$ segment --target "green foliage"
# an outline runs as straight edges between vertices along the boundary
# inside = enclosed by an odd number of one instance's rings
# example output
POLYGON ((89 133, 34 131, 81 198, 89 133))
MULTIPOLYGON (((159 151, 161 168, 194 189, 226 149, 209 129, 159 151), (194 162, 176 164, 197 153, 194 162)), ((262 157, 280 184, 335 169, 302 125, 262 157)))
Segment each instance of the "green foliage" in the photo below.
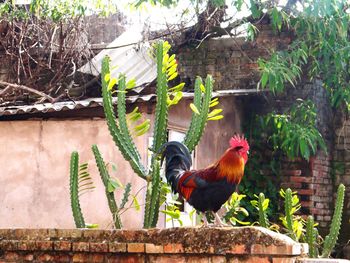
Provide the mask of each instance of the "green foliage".
POLYGON ((326 237, 323 245, 323 249, 321 257, 329 257, 331 252, 335 245, 338 238, 342 219, 343 205, 344 204, 345 186, 342 184, 340 184, 337 191, 337 197, 335 205, 334 213, 332 219, 330 230, 329 234, 326 237))
POLYGON ((110 184, 111 178, 108 172, 105 164, 98 148, 95 144, 92 147, 92 151, 95 157, 95 159, 101 178, 103 183, 105 187, 105 191, 109 207, 112 214, 113 219, 115 228, 118 229, 122 228, 122 224, 119 213, 119 210, 115 200, 114 193, 114 188, 111 192, 110 184))
POLYGON ((235 192, 234 192, 231 197, 224 205, 227 211, 223 218, 224 218, 225 222, 232 224, 233 226, 240 225, 250 225, 250 222, 243 221, 243 219, 249 215, 248 211, 243 207, 241 205, 241 200, 245 197, 247 196, 239 194, 235 192))
MULTIPOLYGON (((302 66, 306 64, 307 60, 307 54, 303 48, 299 48, 289 52, 285 51, 274 52, 268 60, 261 58, 258 61, 258 65, 261 72, 261 78, 258 84, 258 88, 262 88, 263 89, 267 87, 274 93, 282 93, 285 89, 285 83, 287 82, 294 87, 301 76, 302 70, 302 66)), ((308 47, 302 46, 306 49, 308 47)), ((295 45, 297 44, 293 44, 292 47, 295 45)))
POLYGON ((83 194, 95 188, 93 184, 92 180, 88 172, 88 164, 84 163, 79 165, 79 156, 78 152, 72 152, 71 156, 70 165, 70 192, 71 206, 74 220, 77 228, 84 228, 88 226, 85 222, 81 209, 80 204, 79 197, 83 194))
POLYGON ((307 0, 303 2, 303 10, 296 15, 289 13, 277 8, 277 6, 267 7, 271 15, 273 27, 278 31, 282 30, 282 25, 288 26, 290 30, 294 32, 296 36, 296 41, 285 51, 274 51, 270 59, 266 60, 261 59, 259 64, 261 71, 260 87, 267 87, 274 92, 282 92, 285 88, 285 82, 294 85, 299 78, 301 73, 301 67, 310 79, 321 78, 326 89, 330 94, 332 106, 337 107, 344 105, 349 111, 350 93, 348 87, 350 73, 349 68, 350 56, 348 51, 350 44, 348 26, 350 22, 349 11, 349 6, 346 1, 338 0, 307 0))
POLYGON ((256 209, 258 211, 259 217, 259 225, 263 227, 268 228, 270 224, 268 219, 267 212, 267 211, 269 204, 270 199, 264 197, 266 196, 262 193, 260 193, 259 196, 255 195, 257 199, 258 200, 252 200, 251 203, 256 209))
POLYGON ((178 194, 170 195, 171 191, 171 190, 170 186, 165 183, 161 183, 161 193, 162 199, 160 204, 165 204, 165 210, 161 210, 162 213, 168 216, 167 221, 167 222, 171 221, 173 226, 175 226, 174 222, 178 222, 180 226, 184 225, 181 219, 181 213, 179 209, 179 205, 182 204, 178 201, 179 197, 178 194))
POLYGON ((115 7, 110 0, 104 1, 100 1, 102 0, 92 2, 88 0, 70 0, 72 1, 64 0, 47 1, 43 0, 31 0, 29 4, 29 10, 24 9, 20 6, 14 4, 14 1, 9 0, 5 0, 5 2, 0 4, 0 15, 5 16, 12 19, 29 19, 34 16, 40 18, 49 18, 54 22, 65 21, 65 20, 77 17, 84 16, 91 13, 97 13, 101 15, 107 15, 116 11, 115 7))
POLYGON ((326 146, 321 134, 316 127, 317 114, 313 102, 299 100, 298 104, 292 106, 290 110, 283 114, 270 113, 263 118, 263 128, 268 135, 268 141, 272 143, 273 149, 275 151, 281 151, 289 158, 293 159, 299 156, 309 161, 310 156, 316 154, 317 149, 319 147, 326 152, 326 146))

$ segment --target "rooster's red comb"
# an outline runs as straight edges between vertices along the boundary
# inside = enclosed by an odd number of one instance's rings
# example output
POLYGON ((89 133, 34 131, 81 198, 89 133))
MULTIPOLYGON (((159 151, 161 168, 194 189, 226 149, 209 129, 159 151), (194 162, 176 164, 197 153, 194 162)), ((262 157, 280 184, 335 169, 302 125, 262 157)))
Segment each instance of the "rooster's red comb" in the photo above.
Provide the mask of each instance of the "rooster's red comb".
POLYGON ((247 152, 248 150, 249 152, 249 146, 248 142, 245 138, 244 136, 236 135, 234 135, 230 140, 230 144, 231 148, 242 147, 243 147, 243 150, 247 152))

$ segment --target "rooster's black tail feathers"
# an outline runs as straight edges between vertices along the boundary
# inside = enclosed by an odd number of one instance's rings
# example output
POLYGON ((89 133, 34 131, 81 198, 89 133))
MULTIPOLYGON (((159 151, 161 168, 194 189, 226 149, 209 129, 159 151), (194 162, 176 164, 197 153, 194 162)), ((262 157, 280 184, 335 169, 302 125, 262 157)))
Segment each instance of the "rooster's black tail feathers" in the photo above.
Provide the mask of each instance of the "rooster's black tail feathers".
POLYGON ((161 163, 163 163, 164 159, 166 160, 165 167, 165 172, 166 178, 168 182, 171 186, 173 191, 176 192, 178 182, 182 174, 186 171, 190 170, 192 164, 192 160, 191 155, 187 147, 183 144, 175 141, 171 141, 166 143, 161 146, 158 152, 161 156, 161 163))

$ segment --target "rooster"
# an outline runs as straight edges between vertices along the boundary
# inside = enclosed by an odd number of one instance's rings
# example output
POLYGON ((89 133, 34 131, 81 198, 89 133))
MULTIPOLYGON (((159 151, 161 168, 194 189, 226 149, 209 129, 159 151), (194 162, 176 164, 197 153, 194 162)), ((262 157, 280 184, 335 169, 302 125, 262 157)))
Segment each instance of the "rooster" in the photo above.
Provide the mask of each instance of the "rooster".
MULTIPOLYGON (((192 160, 189 151, 185 145, 179 142, 174 141, 168 142, 162 145, 159 152, 161 155, 161 163, 165 160, 165 172, 166 178, 174 193, 178 193, 191 205, 198 211, 204 213, 207 211, 213 212, 215 217, 215 225, 224 225, 216 212, 220 209, 223 204, 228 200, 243 177, 245 165, 248 159, 249 144, 245 138, 235 134, 229 141, 230 146, 217 162, 204 169, 196 170, 189 170, 192 164, 192 160)), ((204 224, 208 225, 204 215, 204 224)))

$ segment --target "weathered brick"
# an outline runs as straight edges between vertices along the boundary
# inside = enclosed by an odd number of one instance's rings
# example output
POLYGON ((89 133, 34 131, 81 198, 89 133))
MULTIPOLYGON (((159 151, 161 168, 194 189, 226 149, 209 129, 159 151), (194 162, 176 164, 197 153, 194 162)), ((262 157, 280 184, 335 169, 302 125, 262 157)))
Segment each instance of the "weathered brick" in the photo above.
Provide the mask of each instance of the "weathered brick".
POLYGON ((53 255, 51 255, 47 253, 44 253, 37 256, 37 261, 42 262, 50 262, 50 261, 52 262, 54 258, 53 255))
POLYGON ((311 183, 312 181, 312 177, 295 176, 291 176, 290 179, 290 181, 298 183, 311 183))
POLYGON ((104 242, 90 242, 89 247, 90 245, 90 252, 108 252, 108 244, 104 242))
POLYGON ((25 256, 24 254, 23 260, 28 261, 33 261, 34 259, 34 255, 32 254, 26 254, 25 256))
POLYGON ((226 257, 224 256, 210 256, 209 259, 209 263, 226 263, 226 257))
POLYGON ((312 189, 300 189, 299 191, 298 189, 298 194, 301 195, 313 195, 314 194, 314 190, 312 189))
POLYGON ((46 251, 47 250, 53 250, 53 241, 37 241, 35 242, 38 250, 46 251))
POLYGON ((72 248, 73 251, 89 251, 89 243, 87 242, 74 242, 72 248))
POLYGON ((182 244, 167 244, 163 246, 163 249, 164 253, 182 253, 184 252, 184 248, 183 248, 182 244))
POLYGON ((108 257, 107 260, 108 263, 126 263, 124 262, 131 263, 138 263, 151 262, 155 262, 148 259, 146 261, 146 257, 143 255, 130 254, 126 254, 124 255, 116 255, 108 257))
POLYGON ((91 262, 90 258, 90 254, 88 253, 74 253, 72 260, 74 262, 91 262))
POLYGON ((251 248, 251 254, 256 255, 300 255, 301 253, 301 245, 296 243, 296 244, 276 246, 274 245, 269 245, 269 246, 258 244, 253 244, 251 248))
POLYGON ((145 252, 145 244, 143 243, 128 243, 127 246, 127 251, 131 253, 141 253, 145 252))
POLYGON ((0 250, 9 251, 13 251, 18 249, 18 241, 10 240, 2 240, 4 241, 0 241, 0 250))
POLYGON ((54 241, 54 250, 61 251, 71 251, 72 249, 72 243, 68 241, 54 241))
POLYGON ((91 263, 92 262, 100 263, 104 262, 104 260, 105 258, 103 253, 92 253, 90 256, 91 263))
POLYGON ((145 249, 146 253, 163 253, 163 246, 159 245, 155 245, 150 243, 146 243, 145 245, 145 249))
POLYGON ((15 261, 19 259, 19 256, 17 252, 7 252, 9 251, 5 252, 4 259, 8 261, 15 261))
POLYGON ((236 257, 230 257, 227 262, 228 263, 239 263, 243 262, 256 263, 271 263, 269 257, 263 256, 251 256, 249 257, 242 257, 244 258, 236 257))
POLYGON ((180 255, 150 255, 149 258, 149 262, 166 263, 184 263, 186 262, 186 258, 184 256, 180 255))
POLYGON ((239 254, 237 255, 244 254, 249 254, 250 252, 246 246, 244 245, 232 245, 232 246, 228 251, 227 249, 226 253, 231 254, 239 254))
POLYGON ((186 263, 209 263, 209 257, 207 256, 186 256, 186 263))
POLYGON ((24 241, 19 241, 18 244, 18 250, 26 250, 33 251, 38 249, 36 242, 37 241, 26 240, 24 241))
POLYGON ((125 243, 111 242, 108 244, 109 250, 109 252, 115 253, 116 252, 125 252, 127 251, 126 247, 127 249, 127 244, 125 243))

